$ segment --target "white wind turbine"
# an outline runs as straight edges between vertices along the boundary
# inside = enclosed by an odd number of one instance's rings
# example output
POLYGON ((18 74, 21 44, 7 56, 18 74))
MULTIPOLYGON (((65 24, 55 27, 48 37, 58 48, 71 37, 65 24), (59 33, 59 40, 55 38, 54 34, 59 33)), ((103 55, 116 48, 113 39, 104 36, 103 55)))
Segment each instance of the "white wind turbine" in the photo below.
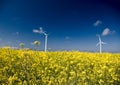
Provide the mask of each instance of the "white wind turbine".
POLYGON ((45 30, 44 32, 41 26, 39 29, 39 30, 34 29, 33 32, 41 34, 44 34, 45 36, 45 48, 44 50, 46 53, 47 49, 47 44, 48 34, 46 34, 45 30))
POLYGON ((99 46, 99 50, 101 54, 102 52, 102 45, 107 43, 102 42, 101 37, 100 39, 100 35, 98 35, 99 41, 96 46, 100 45, 99 46))

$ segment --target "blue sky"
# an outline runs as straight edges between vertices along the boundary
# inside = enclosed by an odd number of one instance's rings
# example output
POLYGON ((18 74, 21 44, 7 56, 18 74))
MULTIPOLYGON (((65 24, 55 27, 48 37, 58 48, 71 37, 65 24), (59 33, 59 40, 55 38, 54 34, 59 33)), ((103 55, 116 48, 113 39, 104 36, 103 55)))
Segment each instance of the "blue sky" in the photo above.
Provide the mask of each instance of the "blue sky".
POLYGON ((49 34, 48 39, 48 47, 52 50, 70 50, 91 51, 99 51, 99 47, 95 47, 98 42, 98 37, 95 35, 99 34, 101 35, 102 41, 106 42, 107 44, 103 46, 103 51, 114 52, 120 52, 120 8, 119 4, 120 4, 119 0, 0 0, 0 47, 9 46, 7 45, 14 47, 19 47, 19 43, 23 42, 24 44, 25 42, 25 47, 32 48, 34 48, 34 46, 30 44, 36 40, 37 40, 41 42, 39 49, 43 50, 44 48, 44 35, 41 35, 33 32, 33 29, 39 29, 39 27, 43 27, 44 30, 49 34))

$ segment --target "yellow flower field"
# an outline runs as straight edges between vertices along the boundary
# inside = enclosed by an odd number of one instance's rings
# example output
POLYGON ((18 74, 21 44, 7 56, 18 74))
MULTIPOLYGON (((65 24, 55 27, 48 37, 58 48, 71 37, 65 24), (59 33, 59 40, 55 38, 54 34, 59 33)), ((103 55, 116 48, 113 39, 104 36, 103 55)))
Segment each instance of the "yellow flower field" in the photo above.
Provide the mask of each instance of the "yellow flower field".
POLYGON ((82 52, 73 51, 69 52, 65 51, 59 52, 43 52, 28 50, 20 50, 6 49, 2 49, 1 47, 0 52, 0 85, 119 85, 120 83, 120 54, 103 53, 103 54, 96 53, 82 52))

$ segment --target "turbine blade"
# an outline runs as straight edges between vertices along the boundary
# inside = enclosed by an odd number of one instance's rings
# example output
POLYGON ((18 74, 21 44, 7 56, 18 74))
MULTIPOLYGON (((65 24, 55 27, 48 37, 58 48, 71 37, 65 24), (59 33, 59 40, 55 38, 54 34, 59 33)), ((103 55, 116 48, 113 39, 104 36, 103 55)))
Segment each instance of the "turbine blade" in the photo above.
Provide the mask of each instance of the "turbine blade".
POLYGON ((39 33, 39 30, 33 29, 33 32, 38 33, 39 33))
POLYGON ((100 43, 105 44, 106 44, 108 43, 102 42, 100 43))
POLYGON ((42 27, 38 28, 40 29, 40 33, 44 33, 43 28, 42 27))
POLYGON ((101 43, 99 42, 95 45, 97 46, 101 43))
POLYGON ((99 41, 101 41, 100 35, 98 35, 99 41))
POLYGON ((42 27, 38 28, 40 29, 40 32, 38 33, 42 34, 47 35, 46 32, 47 31, 44 31, 42 27))

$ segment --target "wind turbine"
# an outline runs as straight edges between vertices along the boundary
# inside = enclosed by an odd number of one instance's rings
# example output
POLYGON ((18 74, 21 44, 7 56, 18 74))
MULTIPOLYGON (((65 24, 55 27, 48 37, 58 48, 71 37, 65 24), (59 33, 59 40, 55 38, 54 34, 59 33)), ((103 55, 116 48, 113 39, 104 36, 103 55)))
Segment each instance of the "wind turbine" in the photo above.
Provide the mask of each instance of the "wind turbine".
POLYGON ((100 45, 98 46, 100 46, 99 49, 100 53, 102 53, 102 45, 107 43, 102 42, 100 35, 98 35, 99 41, 96 46, 100 45))
POLYGON ((34 29, 33 32, 41 34, 44 34, 45 36, 45 48, 44 50, 46 53, 47 49, 47 44, 48 34, 44 31, 43 30, 41 26, 39 29, 39 30, 34 29))

